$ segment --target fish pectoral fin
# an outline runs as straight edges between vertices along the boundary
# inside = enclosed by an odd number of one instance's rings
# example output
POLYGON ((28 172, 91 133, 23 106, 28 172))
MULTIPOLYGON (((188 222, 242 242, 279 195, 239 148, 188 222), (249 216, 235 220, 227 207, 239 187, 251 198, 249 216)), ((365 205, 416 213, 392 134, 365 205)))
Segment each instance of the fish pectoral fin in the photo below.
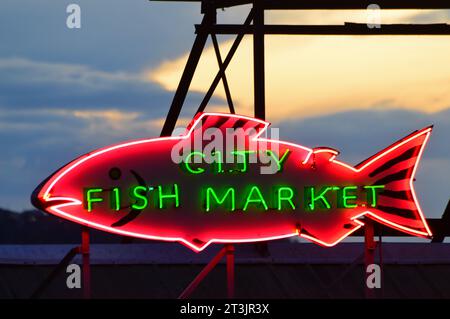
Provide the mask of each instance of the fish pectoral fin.
POLYGON ((319 162, 328 161, 332 161, 339 153, 340 152, 336 150, 328 147, 317 147, 312 150, 312 151, 305 162, 302 163, 305 164, 315 164, 319 162))

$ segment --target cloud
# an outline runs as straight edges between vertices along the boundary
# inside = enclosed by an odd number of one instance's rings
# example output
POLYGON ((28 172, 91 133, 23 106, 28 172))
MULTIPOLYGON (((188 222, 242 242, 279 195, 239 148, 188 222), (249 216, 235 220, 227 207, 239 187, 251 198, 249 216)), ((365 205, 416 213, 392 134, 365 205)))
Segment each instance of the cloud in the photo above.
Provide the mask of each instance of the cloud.
POLYGON ((58 168, 79 156, 97 148, 127 140, 158 136, 160 129, 160 125, 152 120, 140 118, 137 113, 121 112, 117 110, 45 110, 34 109, 30 110, 4 110, 0 111, 0 143, 2 147, 2 156, 0 160, 0 182, 3 186, 0 195, 0 206, 15 209, 30 208, 29 197, 34 188, 45 178, 58 168))
POLYGON ((311 147, 325 145, 341 150, 340 156, 351 163, 355 164, 372 155, 379 150, 414 131, 434 124, 432 139, 428 146, 431 150, 426 155, 435 159, 443 159, 450 158, 450 147, 447 137, 450 132, 450 108, 437 113, 429 113, 417 111, 410 111, 405 109, 392 110, 365 110, 341 112, 327 115, 301 119, 274 121, 272 126, 280 128, 281 138, 296 138, 298 142, 311 147))
MULTIPOLYGON (((96 115, 97 117, 102 114, 112 119, 116 110, 124 113, 129 111, 132 116, 137 115, 150 119, 162 117, 166 115, 174 94, 145 78, 142 73, 130 73, 121 71, 109 72, 98 70, 84 65, 41 62, 20 58, 0 58, 0 108, 6 109, 27 110, 39 108, 46 110, 52 109, 60 111, 64 110, 77 111, 76 116, 96 115), (92 110, 102 111, 102 113, 92 113, 92 110)), ((193 113, 203 97, 199 94, 193 93, 188 95, 185 105, 186 111, 193 113)), ((213 102, 219 104, 224 102, 220 99, 214 99, 213 102)))
POLYGON ((172 94, 163 90, 158 86, 143 79, 140 75, 121 72, 106 72, 97 70, 81 65, 39 62, 18 58, 2 58, 0 62, 0 106, 11 108, 30 109, 34 108, 75 109, 107 109, 116 108, 134 110, 145 110, 149 116, 162 115, 169 104, 172 94))
MULTIPOLYGON (((158 136, 174 94, 145 79, 140 73, 120 71, 103 71, 85 65, 35 61, 23 58, 0 58, 0 142, 2 146, 2 159, 0 163, 0 183, 7 186, 0 193, 0 204, 9 208, 29 208, 29 196, 36 185, 56 169, 75 158, 96 148, 126 140, 158 136)), ((193 93, 188 96, 184 108, 183 116, 192 116, 202 96, 193 93)), ((224 102, 214 99, 218 105, 224 102)))
MULTIPOLYGON (((55 170, 76 157, 94 149, 121 141, 158 135, 183 69, 186 55, 194 39, 193 25, 201 20, 198 6, 148 2, 126 2, 119 0, 78 0, 82 10, 82 30, 70 30, 65 27, 66 7, 71 1, 36 0, 3 0, 0 16, 0 139, 2 154, 0 160, 1 206, 18 210, 30 207, 29 196, 36 185, 55 170)), ((310 37, 273 37, 267 36, 267 98, 268 118, 281 128, 282 137, 311 147, 325 145, 339 149, 343 160, 355 164, 412 131, 432 123, 436 124, 417 177, 417 191, 428 216, 439 216, 448 198, 450 172, 448 135, 450 137, 449 61, 450 45, 439 37, 406 38, 310 37)), ((246 37, 227 74, 234 99, 240 113, 252 114, 252 98, 251 39, 246 37)), ((207 47, 179 124, 186 124, 192 115, 209 84, 218 64, 211 48, 207 47)), ((449 14, 409 11, 407 16, 398 11, 390 11, 398 17, 383 17, 383 21, 438 22, 449 14)), ((266 15, 269 22, 324 23, 325 17, 322 12, 309 16, 266 15)), ((241 23, 247 8, 235 8, 218 17, 222 22, 241 23)), ((208 110, 224 110, 223 88, 219 84, 217 98, 208 106, 208 110)), ((358 20, 357 14, 349 18, 333 12, 329 19, 338 22, 358 20)), ((229 36, 221 44, 224 53, 230 45, 229 36)))
MULTIPOLYGON (((275 10, 268 13, 266 19, 267 23, 272 24, 341 24, 345 22, 366 23, 368 19, 372 17, 374 11, 360 10, 327 10, 329 11, 319 10, 289 11, 284 10, 275 10)), ((400 23, 443 23, 450 20, 449 10, 379 10, 380 22, 385 24, 400 23)))
POLYGON ((137 119, 139 115, 140 114, 136 112, 130 113, 123 113, 116 110, 108 110, 104 111, 74 111, 73 114, 76 117, 86 119, 91 119, 96 118, 105 119, 111 122, 115 122, 119 123, 123 121, 129 121, 137 119))
MULTIPOLYGON (((350 110, 367 109, 405 109, 432 112, 438 112, 447 108, 450 104, 450 92, 448 88, 450 81, 450 65, 447 60, 450 53, 450 43, 440 36, 426 37, 392 37, 324 36, 320 37, 302 36, 266 36, 266 102, 268 118, 278 120, 296 117, 315 116, 350 110)), ((233 98, 240 113, 252 114, 253 102, 252 41, 251 37, 245 37, 227 71, 228 80, 233 98)), ((177 59, 166 61, 148 72, 148 77, 170 91, 175 88, 187 57, 185 53, 177 59)), ((217 63, 213 47, 207 46, 192 84, 192 90, 205 93, 217 71, 217 63)), ((416 19, 431 20, 431 13, 414 11, 407 14, 403 11, 386 18, 387 22, 404 22, 416 19)), ((280 13, 279 17, 268 16, 268 20, 274 22, 289 21, 289 15, 280 13)), ((222 56, 227 52, 232 40, 221 41, 222 56)), ((332 20, 347 21, 342 13, 331 14, 332 20)), ((306 21, 318 23, 325 19, 313 14, 312 18, 306 21)), ((223 88, 219 85, 216 96, 224 97, 223 88)))
POLYGON ((66 24, 66 7, 74 1, 64 0, 59 1, 49 0, 3 0, 0 12, 0 57, 22 57, 32 60, 45 61, 49 60, 69 64, 79 63, 98 69, 109 71, 125 70, 129 72, 138 72, 142 67, 156 65, 163 58, 173 58, 191 46, 194 36, 193 24, 201 21, 200 9, 199 5, 162 3, 145 1, 99 0, 78 0, 74 2, 81 6, 81 29, 67 29, 66 24))
POLYGON ((440 112, 428 114, 424 112, 401 110, 371 110, 350 111, 298 120, 285 120, 274 122, 271 126, 280 128, 280 138, 286 140, 295 142, 309 147, 326 146, 334 148, 340 151, 339 159, 351 165, 355 165, 414 131, 434 124, 433 132, 423 155, 420 167, 417 172, 415 186, 422 208, 427 216, 436 218, 441 216, 450 197, 450 145, 448 141, 450 134, 450 108, 440 112))

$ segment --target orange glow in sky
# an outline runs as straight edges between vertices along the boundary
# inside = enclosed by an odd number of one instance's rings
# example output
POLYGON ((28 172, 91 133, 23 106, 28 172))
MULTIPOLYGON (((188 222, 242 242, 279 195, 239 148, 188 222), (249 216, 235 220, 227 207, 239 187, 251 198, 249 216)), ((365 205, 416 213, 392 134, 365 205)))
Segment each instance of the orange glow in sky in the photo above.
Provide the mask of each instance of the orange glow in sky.
MULTIPOLYGON (((281 120, 286 118, 316 116, 357 109, 405 109, 435 112, 448 108, 450 104, 450 37, 441 36, 266 36, 266 95, 267 117, 271 120, 281 120)), ((231 92, 239 113, 252 114, 253 98, 252 37, 246 35, 227 70, 227 75, 231 92)), ((266 15, 267 23, 340 23, 344 21, 364 21, 361 12, 334 13, 325 19, 317 11, 305 16, 277 12, 276 15, 266 15)), ((187 52, 175 60, 166 61, 146 74, 149 79, 158 83, 168 90, 175 90, 177 86, 187 58, 187 52)), ((191 86, 191 91, 206 92, 218 68, 213 48, 210 43, 204 52, 191 86)), ((419 13, 415 11, 390 11, 388 15, 382 16, 382 23, 404 23, 419 13)), ((222 59, 231 45, 232 40, 221 41, 222 59)), ((217 96, 226 98, 221 83, 216 90, 217 96)))

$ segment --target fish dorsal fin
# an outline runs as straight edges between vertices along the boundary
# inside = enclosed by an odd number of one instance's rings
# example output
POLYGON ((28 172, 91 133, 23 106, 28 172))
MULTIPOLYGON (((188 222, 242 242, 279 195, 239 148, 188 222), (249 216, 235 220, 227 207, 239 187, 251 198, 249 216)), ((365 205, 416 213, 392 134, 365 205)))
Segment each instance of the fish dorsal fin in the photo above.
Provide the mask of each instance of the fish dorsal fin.
POLYGON ((199 113, 191 122, 188 128, 188 133, 192 133, 198 131, 204 131, 208 129, 213 128, 219 129, 225 133, 227 129, 237 129, 241 128, 244 129, 245 134, 250 137, 258 135, 264 131, 269 125, 269 123, 259 119, 254 118, 241 115, 230 114, 222 113, 199 113))

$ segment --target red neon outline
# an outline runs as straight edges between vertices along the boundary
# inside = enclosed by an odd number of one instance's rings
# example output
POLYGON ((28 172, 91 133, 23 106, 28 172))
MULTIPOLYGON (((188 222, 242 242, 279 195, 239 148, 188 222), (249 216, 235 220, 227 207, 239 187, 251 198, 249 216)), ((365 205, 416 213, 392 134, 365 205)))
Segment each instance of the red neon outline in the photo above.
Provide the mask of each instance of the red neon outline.
POLYGON ((427 143, 433 127, 428 127, 428 128, 421 130, 407 138, 394 144, 383 152, 369 161, 359 168, 352 167, 333 158, 332 162, 348 168, 358 173, 362 172, 367 167, 382 157, 405 144, 421 135, 426 134, 424 142, 421 145, 419 153, 415 162, 411 176, 409 180, 410 189, 413 196, 414 202, 417 207, 421 220, 427 232, 418 231, 414 229, 403 226, 387 220, 377 215, 369 210, 359 215, 358 217, 365 215, 369 215, 373 218, 384 224, 410 234, 417 236, 431 237, 432 233, 427 223, 415 193, 413 182, 418 165, 422 157, 423 151, 427 143))
MULTIPOLYGON (((322 246, 328 247, 332 247, 334 246, 343 240, 354 232, 361 228, 365 224, 361 221, 354 218, 357 218, 355 217, 351 219, 351 220, 358 224, 356 227, 350 230, 334 242, 332 243, 328 243, 311 236, 306 234, 300 233, 299 236, 314 242, 322 246)), ((360 216, 359 214, 358 217, 360 216)))
POLYGON ((329 153, 333 154, 330 158, 329 160, 330 162, 334 160, 339 153, 339 151, 329 148, 316 148, 311 151, 302 163, 302 164, 306 164, 308 162, 310 158, 313 154, 324 153, 329 153))
POLYGON ((294 227, 292 233, 255 239, 225 239, 215 238, 211 239, 202 245, 196 245, 182 238, 176 237, 171 237, 155 236, 121 230, 93 222, 66 213, 60 209, 69 206, 79 206, 83 204, 80 200, 69 197, 51 197, 50 191, 57 182, 66 174, 88 160, 94 157, 113 150, 133 145, 162 141, 169 140, 180 140, 189 138, 196 127, 205 116, 224 116, 260 122, 264 127, 253 137, 252 141, 258 141, 273 142, 274 140, 259 137, 267 128, 271 124, 265 121, 247 116, 223 113, 203 113, 198 116, 185 135, 139 140, 118 144, 97 150, 93 153, 85 155, 79 158, 62 170, 58 172, 46 183, 47 187, 40 190, 37 197, 45 202, 58 201, 64 201, 64 203, 51 206, 48 208, 56 215, 75 222, 112 233, 128 236, 146 239, 167 241, 172 242, 180 242, 198 253, 203 250, 212 243, 236 243, 266 241, 299 236, 326 247, 332 247, 363 226, 365 224, 357 218, 368 215, 382 223, 399 230, 417 236, 431 236, 432 234, 427 224, 422 211, 419 205, 412 182, 414 178, 417 167, 428 139, 431 132, 431 127, 420 131, 412 135, 407 139, 394 144, 383 152, 368 162, 362 167, 356 168, 334 159, 340 153, 336 150, 325 148, 311 149, 294 143, 276 140, 275 141, 280 144, 305 150, 309 153, 302 164, 307 163, 312 154, 324 152, 334 153, 330 158, 330 161, 348 168, 357 173, 361 172, 372 163, 399 147, 423 134, 427 134, 422 145, 410 179, 410 186, 414 201, 418 208, 419 214, 427 232, 418 231, 389 221, 368 210, 351 218, 357 225, 352 229, 336 241, 331 243, 325 242, 306 234, 304 234, 294 227))

